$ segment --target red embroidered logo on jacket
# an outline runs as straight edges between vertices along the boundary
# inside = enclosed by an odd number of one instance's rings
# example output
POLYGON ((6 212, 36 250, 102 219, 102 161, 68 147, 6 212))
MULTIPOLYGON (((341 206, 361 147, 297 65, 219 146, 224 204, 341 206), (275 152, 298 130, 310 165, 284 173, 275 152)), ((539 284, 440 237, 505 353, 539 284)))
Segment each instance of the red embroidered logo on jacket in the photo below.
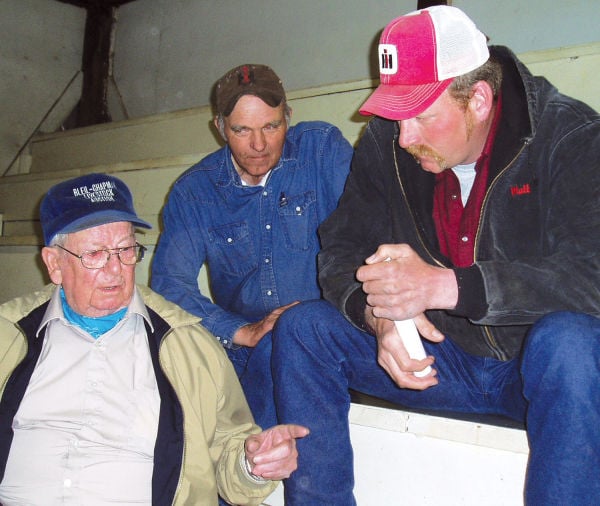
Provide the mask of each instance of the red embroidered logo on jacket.
POLYGON ((515 196, 529 194, 531 193, 531 188, 529 183, 527 183, 521 186, 515 185, 510 188, 511 196, 515 196))

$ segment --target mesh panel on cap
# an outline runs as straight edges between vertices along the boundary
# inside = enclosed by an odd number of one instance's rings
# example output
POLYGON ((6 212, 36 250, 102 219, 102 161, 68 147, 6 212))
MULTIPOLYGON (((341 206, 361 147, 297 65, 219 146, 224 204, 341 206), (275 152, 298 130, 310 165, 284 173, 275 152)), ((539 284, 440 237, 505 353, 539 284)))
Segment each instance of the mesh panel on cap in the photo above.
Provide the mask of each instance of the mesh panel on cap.
POLYGON ((489 57, 489 53, 485 36, 479 31, 475 25, 463 12, 456 8, 444 6, 444 9, 432 8, 428 9, 430 15, 436 31, 437 45, 438 79, 443 80, 458 76, 472 71, 486 62, 489 57))

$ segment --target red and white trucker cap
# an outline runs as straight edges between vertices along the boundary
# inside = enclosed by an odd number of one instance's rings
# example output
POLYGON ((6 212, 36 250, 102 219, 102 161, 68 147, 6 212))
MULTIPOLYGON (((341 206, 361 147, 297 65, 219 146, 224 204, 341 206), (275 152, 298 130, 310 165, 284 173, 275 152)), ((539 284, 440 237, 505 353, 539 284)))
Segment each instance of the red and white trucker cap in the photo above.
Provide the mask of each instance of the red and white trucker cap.
POLYGON ((479 31, 471 19, 458 8, 449 6, 434 6, 429 8, 418 10, 392 20, 385 28, 380 38, 379 52, 380 84, 359 110, 362 115, 374 115, 393 120, 401 120, 415 117, 429 107, 451 83, 454 77, 470 72, 485 63, 489 57, 486 35, 479 31))

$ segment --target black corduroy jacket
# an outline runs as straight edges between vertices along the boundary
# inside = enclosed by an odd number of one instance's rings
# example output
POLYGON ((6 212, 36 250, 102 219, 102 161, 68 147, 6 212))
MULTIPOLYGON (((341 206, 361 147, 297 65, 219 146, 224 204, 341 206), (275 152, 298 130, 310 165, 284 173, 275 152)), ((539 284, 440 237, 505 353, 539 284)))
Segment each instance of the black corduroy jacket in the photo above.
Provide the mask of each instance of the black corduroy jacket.
POLYGON ((432 214, 435 175, 421 169, 412 156, 398 146, 399 129, 396 122, 378 118, 371 120, 357 147, 348 181, 338 207, 319 229, 322 247, 319 257, 319 279, 325 298, 334 303, 354 325, 368 332, 364 319, 366 297, 355 277, 356 269, 383 243, 408 243, 428 263, 454 269, 459 287, 459 302, 453 311, 431 310, 426 314, 437 327, 467 351, 476 355, 508 359, 518 354, 529 327, 544 314, 561 310, 573 310, 600 316, 600 115, 585 104, 562 94, 543 77, 535 77, 506 47, 492 46, 490 50, 503 66, 503 109, 490 160, 488 184, 475 243, 475 263, 467 268, 455 268, 440 252, 432 214))

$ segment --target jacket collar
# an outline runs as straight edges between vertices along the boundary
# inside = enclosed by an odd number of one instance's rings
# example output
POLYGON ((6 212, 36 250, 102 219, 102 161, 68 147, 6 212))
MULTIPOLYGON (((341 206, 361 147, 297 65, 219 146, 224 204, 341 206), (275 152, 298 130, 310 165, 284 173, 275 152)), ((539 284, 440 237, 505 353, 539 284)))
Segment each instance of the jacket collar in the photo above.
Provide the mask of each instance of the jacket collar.
MULTIPOLYGON (((64 315, 61 302, 60 293, 60 287, 56 286, 50 299, 48 307, 38 328, 36 333, 36 337, 40 336, 43 329, 49 321, 56 319, 64 319, 64 315)), ((127 311, 127 315, 135 313, 141 315, 148 323, 153 331, 152 323, 144 302, 136 287, 135 289, 127 311)))

